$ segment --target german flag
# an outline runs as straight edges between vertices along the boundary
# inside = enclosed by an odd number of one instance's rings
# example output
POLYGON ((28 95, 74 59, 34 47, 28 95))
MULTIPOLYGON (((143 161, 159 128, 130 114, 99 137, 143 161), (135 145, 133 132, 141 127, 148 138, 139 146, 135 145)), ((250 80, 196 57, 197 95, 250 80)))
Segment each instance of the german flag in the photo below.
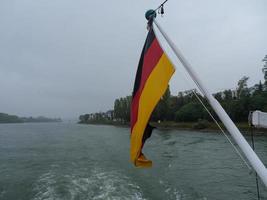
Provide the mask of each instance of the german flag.
POLYGON ((150 126, 148 122, 151 115, 155 107, 162 96, 165 92, 168 86, 169 81, 175 70, 173 66, 167 56, 162 49, 158 41, 152 28, 152 26, 148 33, 142 52, 137 71, 135 81, 134 88, 132 96, 131 111, 131 135, 130 158, 133 163, 138 167, 151 167, 153 162, 146 158, 142 152, 142 149, 146 139, 150 137, 154 127, 150 126))

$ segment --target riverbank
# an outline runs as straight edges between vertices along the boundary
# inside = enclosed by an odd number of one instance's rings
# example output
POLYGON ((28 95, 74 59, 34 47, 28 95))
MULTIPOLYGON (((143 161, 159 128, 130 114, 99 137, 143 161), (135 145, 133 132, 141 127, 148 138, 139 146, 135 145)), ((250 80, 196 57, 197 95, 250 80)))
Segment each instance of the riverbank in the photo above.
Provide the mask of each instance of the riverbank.
MULTIPOLYGON (((184 130, 192 131, 211 132, 215 132, 220 131, 220 130, 216 124, 212 122, 205 122, 207 121, 201 122, 177 122, 169 121, 159 122, 161 123, 153 122, 149 123, 159 129, 165 129, 184 130)), ((116 121, 105 121, 99 122, 93 121, 95 122, 90 122, 84 123, 78 122, 81 124, 85 124, 104 125, 110 125, 124 127, 130 127, 130 123, 123 123, 116 121)), ((246 133, 247 132, 249 132, 250 128, 248 124, 249 123, 242 122, 238 122, 240 123, 235 123, 238 128, 242 131, 246 133)), ((267 129, 255 129, 255 132, 260 133, 267 133, 267 129)), ((219 123, 221 127, 225 130, 223 123, 219 123)))
POLYGON ((59 118, 50 118, 42 116, 36 117, 20 117, 16 115, 12 115, 4 113, 0 113, 0 124, 13 123, 31 123, 38 122, 36 123, 43 122, 61 122, 63 121, 59 118))

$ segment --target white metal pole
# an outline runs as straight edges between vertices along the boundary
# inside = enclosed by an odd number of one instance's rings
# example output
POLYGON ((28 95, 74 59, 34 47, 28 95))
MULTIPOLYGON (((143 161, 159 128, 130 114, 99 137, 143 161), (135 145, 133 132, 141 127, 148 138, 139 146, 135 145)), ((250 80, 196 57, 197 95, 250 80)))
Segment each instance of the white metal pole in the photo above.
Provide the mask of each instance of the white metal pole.
POLYGON ((245 139, 233 122, 219 103, 208 90, 203 83, 198 77, 197 74, 176 46, 157 22, 154 18, 154 23, 173 51, 187 71, 191 77, 197 85, 203 94, 205 95, 209 102, 212 107, 231 135, 242 151, 250 163, 261 179, 267 188, 267 172, 266 168, 259 158, 245 139))

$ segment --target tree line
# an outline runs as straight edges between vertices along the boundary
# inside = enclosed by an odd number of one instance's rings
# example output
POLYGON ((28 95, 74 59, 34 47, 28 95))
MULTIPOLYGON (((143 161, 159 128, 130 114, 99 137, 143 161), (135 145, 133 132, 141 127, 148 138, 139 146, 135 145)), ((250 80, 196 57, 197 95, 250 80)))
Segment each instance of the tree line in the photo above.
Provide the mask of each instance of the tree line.
MULTIPOLYGON (((150 120, 155 122, 164 121, 187 122, 195 122, 202 120, 213 121, 209 115, 197 98, 201 99, 211 113, 217 118, 216 114, 215 114, 205 98, 195 90, 190 90, 179 92, 177 96, 171 95, 169 87, 168 87, 165 93, 160 100, 153 112, 150 120)), ((235 90, 224 90, 224 91, 215 93, 214 96, 221 104, 234 122, 247 122, 248 118, 249 112, 255 110, 259 110, 267 112, 267 81, 263 84, 260 82, 252 87, 248 87, 247 83, 249 78, 245 76, 239 80, 235 90)), ((121 123, 128 124, 130 120, 130 114, 131 96, 126 96, 115 100, 112 115, 108 120, 116 121, 121 123)), ((108 119, 102 113, 100 122, 108 119)), ((80 120, 85 115, 81 115, 80 120)), ((91 113, 86 115, 92 115, 91 113)))
POLYGON ((15 115, 11 115, 4 113, 0 113, 0 123, 20 123, 37 122, 59 122, 63 121, 59 118, 49 118, 41 116, 37 117, 20 117, 15 115))

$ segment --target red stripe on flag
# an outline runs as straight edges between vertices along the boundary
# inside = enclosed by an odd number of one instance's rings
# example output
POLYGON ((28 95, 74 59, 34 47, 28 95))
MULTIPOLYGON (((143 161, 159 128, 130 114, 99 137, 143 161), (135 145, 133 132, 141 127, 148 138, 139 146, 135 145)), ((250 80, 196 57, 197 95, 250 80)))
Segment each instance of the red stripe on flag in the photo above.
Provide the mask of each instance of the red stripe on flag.
POLYGON ((139 103, 139 100, 144 87, 147 80, 152 71, 157 64, 161 57, 163 53, 163 51, 161 48, 159 43, 156 38, 155 38, 150 47, 144 56, 143 64, 142 69, 142 74, 140 86, 138 90, 132 100, 131 107, 131 132, 137 120, 139 103))

